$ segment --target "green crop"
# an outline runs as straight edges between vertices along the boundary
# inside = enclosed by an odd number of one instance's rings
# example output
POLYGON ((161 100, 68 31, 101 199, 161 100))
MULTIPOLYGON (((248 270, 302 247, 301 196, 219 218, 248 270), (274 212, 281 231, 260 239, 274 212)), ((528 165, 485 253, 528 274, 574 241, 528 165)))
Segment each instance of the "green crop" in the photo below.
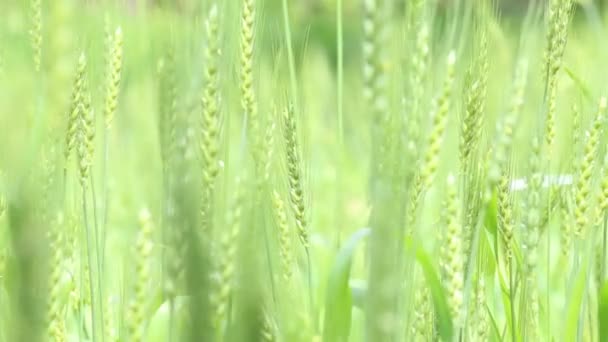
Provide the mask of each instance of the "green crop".
POLYGON ((597 2, 568 0, 524 1, 438 0, 225 0, 140 1, 0 0, 0 307, 0 342, 77 341, 105 342, 116 341, 336 341, 605 341, 608 337, 607 253, 608 249, 608 85, 606 77, 608 14, 597 2))

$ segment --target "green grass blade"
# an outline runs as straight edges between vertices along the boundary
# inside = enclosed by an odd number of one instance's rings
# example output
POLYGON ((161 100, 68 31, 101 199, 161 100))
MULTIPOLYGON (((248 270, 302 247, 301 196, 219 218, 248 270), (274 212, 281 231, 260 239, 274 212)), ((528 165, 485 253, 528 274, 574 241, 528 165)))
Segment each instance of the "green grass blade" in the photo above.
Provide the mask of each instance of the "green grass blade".
POLYGON ((564 66, 564 70, 569 77, 579 88, 587 101, 593 101, 593 97, 591 92, 589 88, 583 80, 574 73, 570 68, 564 66))
POLYGON ((497 195, 496 191, 494 191, 491 199, 488 204, 485 215, 485 227, 493 236, 497 236, 497 229, 498 225, 497 220, 498 214, 497 209, 498 211, 497 204, 497 195))
POLYGON ((490 324, 491 330, 494 335, 497 339, 502 339, 502 335, 499 328, 498 324, 493 314, 491 309, 486 305, 486 309, 488 314, 488 316, 490 319, 490 324))
POLYGON ((331 271, 327 287, 327 295, 324 324, 323 340, 329 342, 347 341, 350 333, 352 302, 352 296, 349 284, 349 279, 353 256, 356 248, 361 240, 368 236, 371 232, 369 228, 364 228, 355 232, 348 240, 338 253, 331 271))
POLYGON ((598 313, 599 333, 599 337, 600 341, 608 341, 608 282, 605 282, 602 287, 599 294, 598 313))
MULTIPOLYGON (((453 325, 446 298, 443 287, 440 281, 439 275, 433 265, 431 257, 421 248, 415 248, 415 254, 416 258, 422 269, 428 286, 431 292, 437 324, 438 333, 441 341, 453 341, 454 332, 453 325)), ((408 244, 410 248, 414 248, 411 239, 408 244)))
POLYGON ((587 283, 588 268, 589 260, 585 259, 579 270, 577 275, 574 281, 574 285, 569 296, 569 301, 566 313, 566 319, 564 320, 565 326, 564 335, 564 341, 577 341, 577 334, 579 327, 579 316, 585 294, 585 290, 587 283))

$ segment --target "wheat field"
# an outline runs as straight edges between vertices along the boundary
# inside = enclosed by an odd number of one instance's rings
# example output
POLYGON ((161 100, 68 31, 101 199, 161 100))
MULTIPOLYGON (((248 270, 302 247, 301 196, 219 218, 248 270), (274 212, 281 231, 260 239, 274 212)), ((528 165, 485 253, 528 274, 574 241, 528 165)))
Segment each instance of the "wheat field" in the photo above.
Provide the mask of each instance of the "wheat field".
POLYGON ((96 1, 4 0, 0 6, 0 342, 75 341, 327 341, 608 341, 607 237, 608 233, 607 17, 600 2, 565 0, 507 2, 491 0, 304 0, 96 1))

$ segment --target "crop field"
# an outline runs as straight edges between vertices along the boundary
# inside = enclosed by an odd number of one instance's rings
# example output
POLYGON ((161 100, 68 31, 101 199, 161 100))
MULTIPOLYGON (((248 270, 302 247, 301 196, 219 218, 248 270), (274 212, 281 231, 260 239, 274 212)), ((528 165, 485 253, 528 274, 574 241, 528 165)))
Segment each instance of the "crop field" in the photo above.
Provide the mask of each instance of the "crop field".
POLYGON ((193 0, 168 1, 0 0, 0 342, 312 341, 317 342, 376 341, 608 341, 608 22, 603 1, 395 0, 193 0))

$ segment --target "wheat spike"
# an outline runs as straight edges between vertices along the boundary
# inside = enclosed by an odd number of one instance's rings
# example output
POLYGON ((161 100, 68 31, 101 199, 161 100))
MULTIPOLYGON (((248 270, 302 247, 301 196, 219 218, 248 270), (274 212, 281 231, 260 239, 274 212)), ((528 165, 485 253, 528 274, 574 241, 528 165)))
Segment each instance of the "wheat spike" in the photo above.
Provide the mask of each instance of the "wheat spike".
POLYGON ((121 77, 122 73, 123 55, 123 37, 122 30, 119 26, 111 37, 108 71, 106 89, 106 96, 104 114, 106 127, 110 127, 115 115, 118 102, 118 95, 120 88, 121 77))
POLYGON ((139 215, 139 222, 140 228, 135 247, 135 268, 133 288, 133 296, 130 302, 127 315, 126 325, 129 337, 129 341, 138 342, 143 341, 145 314, 148 298, 148 284, 150 276, 150 268, 149 263, 152 250, 152 244, 151 240, 152 234, 152 222, 150 213, 147 209, 143 209, 139 215))

